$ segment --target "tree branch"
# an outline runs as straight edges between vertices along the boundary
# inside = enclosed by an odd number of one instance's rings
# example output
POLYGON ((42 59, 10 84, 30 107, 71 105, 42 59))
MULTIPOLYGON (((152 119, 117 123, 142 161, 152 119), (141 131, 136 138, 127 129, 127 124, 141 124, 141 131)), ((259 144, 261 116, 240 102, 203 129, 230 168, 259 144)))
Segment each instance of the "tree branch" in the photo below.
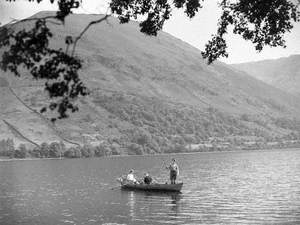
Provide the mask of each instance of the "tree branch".
POLYGON ((77 43, 88 29, 93 25, 100 23, 107 20, 107 18, 111 16, 110 14, 106 14, 103 18, 93 21, 92 21, 83 29, 79 35, 75 38, 72 51, 71 56, 73 57, 74 55, 77 43))
MULTIPOLYGON (((20 102, 28 109, 32 112, 38 115, 48 126, 49 127, 54 131, 59 138, 68 143, 71 144, 75 145, 80 146, 80 144, 76 142, 70 140, 64 137, 63 136, 62 132, 56 127, 54 123, 52 123, 40 113, 36 110, 27 105, 15 92, 11 86, 8 87, 11 92, 17 99, 20 102)), ((29 139, 25 137, 26 140, 30 140, 29 139)), ((18 132, 20 133, 19 130, 18 132)), ((24 137, 23 134, 22 136, 24 137)))
MULTIPOLYGON (((54 16, 49 16, 37 18, 32 18, 18 19, 12 18, 12 19, 8 24, 20 23, 21 22, 31 21, 42 20, 53 19, 58 20, 56 16, 57 15, 52 15, 54 16)), ((61 25, 63 24, 58 22, 52 21, 48 21, 46 22, 50 22, 57 25, 61 25)))

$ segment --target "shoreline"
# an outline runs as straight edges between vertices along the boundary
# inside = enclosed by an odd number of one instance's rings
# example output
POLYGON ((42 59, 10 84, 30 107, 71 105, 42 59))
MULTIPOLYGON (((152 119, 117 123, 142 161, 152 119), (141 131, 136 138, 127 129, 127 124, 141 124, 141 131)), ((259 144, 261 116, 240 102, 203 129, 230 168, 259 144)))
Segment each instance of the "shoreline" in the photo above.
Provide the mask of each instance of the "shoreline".
POLYGON ((218 153, 237 152, 241 153, 244 152, 260 152, 264 151, 290 150, 300 150, 300 147, 295 147, 291 148, 282 148, 264 149, 257 149, 241 150, 243 149, 238 150, 234 150, 218 151, 206 151, 192 152, 188 152, 170 153, 163 153, 153 154, 135 155, 113 155, 101 157, 91 157, 94 158, 104 158, 109 157, 113 158, 118 157, 136 157, 153 156, 157 156, 176 155, 184 155, 208 153, 214 154, 218 153))
MULTIPOLYGON (((207 153, 211 154, 232 152, 236 152, 240 153, 245 152, 253 152, 260 151, 258 152, 264 151, 264 152, 268 151, 289 150, 294 150, 292 151, 300 150, 300 148, 294 147, 296 148, 283 148, 265 149, 245 150, 236 150, 216 151, 208 151, 190 152, 170 153, 151 154, 137 155, 113 155, 98 157, 87 157, 85 158, 94 159, 96 158, 101 159, 110 158, 129 157, 134 157, 157 156, 164 156, 181 155, 200 154, 207 153)), ((0 157, 0 164, 1 162, 18 161, 27 161, 46 160, 57 160, 76 159, 82 159, 86 157, 78 158, 68 158, 64 157, 60 158, 12 158, 0 157)))
POLYGON ((67 158, 29 158, 31 157, 25 158, 10 158, 0 157, 0 162, 13 161, 28 161, 43 160, 62 160, 67 158))

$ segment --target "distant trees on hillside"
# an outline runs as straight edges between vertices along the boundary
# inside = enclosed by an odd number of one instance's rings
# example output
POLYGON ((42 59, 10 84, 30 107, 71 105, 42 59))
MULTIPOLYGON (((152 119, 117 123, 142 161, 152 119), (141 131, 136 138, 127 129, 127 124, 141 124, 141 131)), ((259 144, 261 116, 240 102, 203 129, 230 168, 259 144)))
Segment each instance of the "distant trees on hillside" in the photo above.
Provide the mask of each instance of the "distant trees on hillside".
MULTIPOLYGON (((123 130, 122 136, 118 137, 109 138, 96 145, 85 144, 81 146, 71 147, 67 147, 61 142, 43 143, 39 146, 30 146, 22 144, 16 147, 12 139, 0 140, 0 157, 15 158, 25 158, 29 157, 34 158, 85 158, 127 154, 132 155, 137 155, 163 153, 176 153, 187 152, 210 151, 223 151, 237 149, 260 149, 277 148, 300 147, 300 131, 298 127, 293 131, 285 135, 277 136, 272 136, 268 135, 256 128, 252 129, 244 127, 240 130, 234 129, 226 124, 229 121, 237 123, 237 127, 243 123, 222 116, 224 125, 216 123, 218 120, 214 114, 215 120, 213 123, 203 127, 197 125, 198 117, 191 118, 196 127, 193 133, 182 133, 180 129, 176 129, 177 123, 182 125, 182 121, 187 121, 175 116, 181 115, 172 110, 167 113, 173 117, 172 121, 175 123, 175 127, 169 124, 170 127, 161 126, 155 123, 155 121, 165 119, 159 115, 155 115, 156 118, 153 124, 149 124, 147 119, 139 118, 142 124, 140 128, 131 128, 123 130), (202 135, 208 127, 212 131, 211 136, 202 135), (169 133, 170 129, 175 129, 174 132, 169 133), (225 132, 228 136, 222 136, 225 132)), ((250 123, 255 123, 250 116, 244 118, 250 123)), ((286 124, 294 127, 290 121, 286 121, 286 124)), ((150 108, 153 106, 147 104, 150 108)))
POLYGON ((60 157, 69 158, 79 158, 100 157, 112 155, 121 155, 121 151, 114 146, 104 142, 96 146, 88 145, 79 146, 66 148, 65 144, 61 142, 43 143, 38 147, 36 146, 26 147, 26 144, 21 144, 16 148, 12 139, 0 140, 0 157, 17 158, 29 158, 27 157, 36 158, 62 158, 60 157))
MULTIPOLYGON (((265 140, 272 140, 272 136, 268 131, 270 126, 274 126, 274 120, 265 121, 257 116, 253 116, 244 114, 240 118, 227 115, 213 108, 209 108, 206 110, 200 110, 196 108, 163 102, 158 99, 135 96, 127 96, 120 97, 121 94, 104 94, 99 93, 93 98, 95 104, 100 106, 107 110, 111 115, 111 117, 117 118, 121 121, 125 121, 132 125, 126 129, 119 129, 122 134, 119 138, 115 137, 114 140, 131 152, 138 154, 148 153, 171 152, 179 152, 186 151, 187 144, 197 144, 206 141, 211 137, 220 137, 218 138, 233 136, 254 136, 263 138, 265 140)), ((297 132, 300 138, 300 127, 297 132)), ((118 122, 114 127, 118 129, 118 122)))
POLYGON ((0 152, 2 156, 6 156, 11 158, 14 157, 14 153, 15 149, 14 143, 12 139, 5 139, 0 141, 0 152))
MULTIPOLYGON (((79 77, 78 72, 82 67, 82 61, 77 58, 75 54, 76 47, 78 42, 89 28, 106 20, 109 16, 114 15, 118 16, 120 23, 126 23, 132 19, 143 18, 140 22, 140 31, 148 35, 155 35, 162 29, 164 24, 172 15, 172 10, 177 9, 183 10, 184 14, 190 18, 194 17, 203 5, 201 0, 156 0, 152 1, 138 0, 111 0, 109 5, 110 13, 89 23, 77 36, 65 36, 66 50, 49 48, 49 43, 53 35, 47 24, 48 20, 56 19, 59 24, 63 25, 66 17, 83 3, 79 0, 50 0, 50 2, 58 4, 59 11, 54 15, 48 15, 42 18, 31 18, 26 20, 34 22, 32 29, 15 31, 12 25, 0 27, 0 46, 5 48, 0 65, 4 71, 10 71, 20 77, 19 66, 25 67, 35 79, 46 79, 45 90, 53 101, 49 104, 48 108, 42 108, 40 112, 44 112, 48 109, 58 111, 58 116, 51 119, 53 120, 67 117, 69 111, 74 112, 79 110, 74 101, 77 97, 87 95, 89 92, 79 77)), ((270 1, 260 0, 222 0, 218 3, 221 10, 217 32, 206 45, 202 54, 209 64, 221 56, 228 57, 225 37, 232 26, 232 32, 253 43, 257 51, 261 51, 266 46, 285 46, 284 34, 293 28, 293 22, 298 22, 300 17, 299 8, 299 3, 286 0, 274 0, 270 1)), ((36 0, 40 2, 44 0, 36 0)))

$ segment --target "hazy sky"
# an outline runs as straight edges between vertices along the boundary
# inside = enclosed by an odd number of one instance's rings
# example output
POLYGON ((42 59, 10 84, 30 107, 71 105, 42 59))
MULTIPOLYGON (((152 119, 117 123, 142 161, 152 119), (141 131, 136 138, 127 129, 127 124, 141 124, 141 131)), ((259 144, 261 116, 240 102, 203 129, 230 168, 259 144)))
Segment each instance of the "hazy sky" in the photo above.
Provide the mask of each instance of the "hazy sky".
MULTIPOLYGON (((165 31, 181 39, 202 50, 203 50, 205 44, 216 31, 217 20, 220 12, 217 6, 217 0, 206 0, 203 7, 193 19, 188 18, 179 10, 173 12, 173 17, 165 24, 164 31, 165 31)), ((229 63, 235 63, 260 60, 274 58, 278 58, 288 56, 292 54, 300 54, 300 23, 297 23, 291 33, 286 34, 287 48, 283 48, 279 47, 275 48, 265 48, 262 52, 258 53, 255 50, 253 45, 249 42, 247 42, 238 36, 233 34, 227 35, 229 57, 220 59, 222 61, 229 63)), ((3 0, 0 0, 0 21, 2 24, 6 23, 12 19, 19 19, 24 18, 43 10, 56 10, 56 5, 50 4, 48 0, 44 0, 40 3, 29 3, 28 0, 16 0, 16 2, 9 3, 3 0)), ((106 4, 106 0, 83 0, 83 4, 81 8, 76 11, 79 13, 105 13, 107 8, 106 4)))

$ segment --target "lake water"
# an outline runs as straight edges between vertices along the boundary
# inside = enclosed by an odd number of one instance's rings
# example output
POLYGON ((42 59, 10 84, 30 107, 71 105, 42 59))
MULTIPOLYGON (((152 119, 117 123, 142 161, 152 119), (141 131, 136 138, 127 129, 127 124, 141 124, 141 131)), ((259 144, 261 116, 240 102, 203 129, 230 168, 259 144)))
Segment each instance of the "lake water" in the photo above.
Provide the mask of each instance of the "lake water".
POLYGON ((107 158, 57 160, 14 161, 0 162, 0 224, 44 225, 67 224, 150 224, 300 224, 300 150, 276 150, 270 151, 202 153, 197 154, 175 155, 181 170, 179 179, 185 183, 181 194, 167 194, 124 191, 117 188, 116 178, 133 167, 141 176, 145 170, 156 176, 158 180, 165 181, 169 174, 163 168, 172 156, 168 155, 158 156, 138 156, 107 158))

